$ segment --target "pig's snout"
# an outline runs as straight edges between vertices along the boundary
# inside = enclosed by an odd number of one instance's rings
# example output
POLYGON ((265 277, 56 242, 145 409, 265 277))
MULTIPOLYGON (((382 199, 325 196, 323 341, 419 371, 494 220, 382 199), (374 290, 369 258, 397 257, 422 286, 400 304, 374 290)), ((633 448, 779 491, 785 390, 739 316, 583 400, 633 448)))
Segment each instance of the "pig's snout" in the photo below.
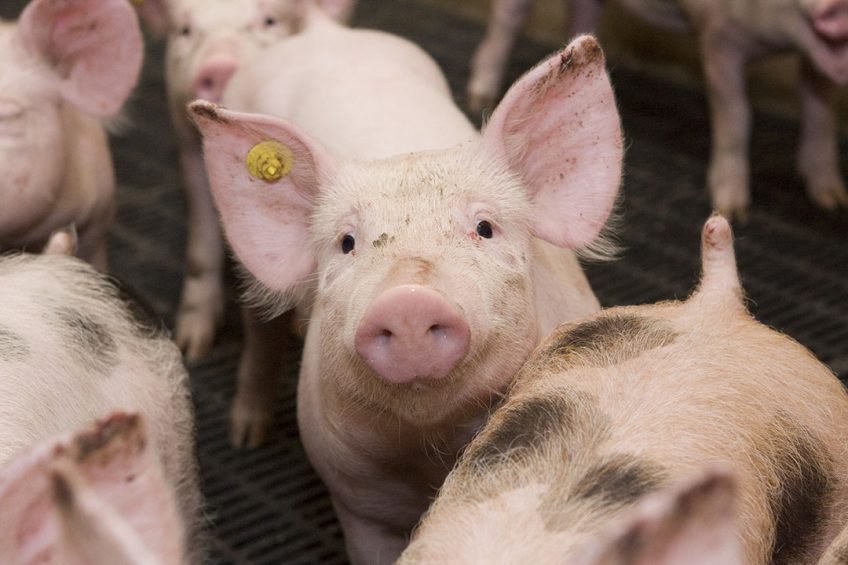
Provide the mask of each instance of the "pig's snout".
POLYGON ((355 347, 362 359, 379 375, 390 382, 401 384, 417 379, 438 379, 446 376, 468 352, 470 336, 469 326, 461 314, 439 293, 427 287, 419 285, 400 285, 386 290, 375 299, 367 309, 355 335, 355 347))
POLYGON ((841 43, 848 41, 848 0, 830 0, 832 1, 821 2, 820 6, 816 11, 813 17, 815 27, 817 32, 828 41, 841 43))
POLYGON ((192 89, 192 93, 195 98, 204 99, 213 102, 220 102, 226 87, 230 79, 238 68, 238 62, 235 58, 227 56, 221 56, 207 59, 197 73, 193 82, 192 89))

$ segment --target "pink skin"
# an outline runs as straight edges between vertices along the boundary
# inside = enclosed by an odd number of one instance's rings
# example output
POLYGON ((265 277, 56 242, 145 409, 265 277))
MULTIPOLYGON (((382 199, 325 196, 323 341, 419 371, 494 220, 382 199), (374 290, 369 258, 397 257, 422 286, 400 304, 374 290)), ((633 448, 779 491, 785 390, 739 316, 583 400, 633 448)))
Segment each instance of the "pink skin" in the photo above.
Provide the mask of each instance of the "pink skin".
POLYGON ((467 323, 460 313, 437 292, 425 286, 417 285, 399 285, 383 292, 370 304, 356 332, 355 341, 356 351, 377 374, 392 383, 405 384, 417 379, 439 379, 448 375, 467 354, 469 347, 470 330, 467 323))
POLYGON ((153 444, 139 416, 115 413, 90 429, 45 440, 16 458, 0 471, 0 520, 7 525, 0 534, 0 561, 9 565, 49 564, 76 565, 95 563, 125 563, 129 565, 183 564, 184 552, 183 530, 171 488, 166 481, 153 444))
POLYGON ((298 388, 298 417, 305 450, 331 492, 352 563, 391 563, 455 458, 536 343, 555 324, 599 308, 570 251, 595 241, 612 207, 620 180, 622 152, 620 126, 600 49, 593 38, 583 37, 518 80, 479 137, 453 104, 437 70, 431 83, 423 81, 434 65, 409 44, 387 34, 323 27, 306 32, 276 50, 303 64, 291 66, 279 90, 266 89, 276 103, 290 95, 316 111, 295 113, 297 126, 266 114, 243 114, 198 101, 189 107, 204 136, 204 150, 213 193, 229 239, 242 264, 267 289, 282 294, 280 302, 312 305, 298 388), (246 171, 245 156, 259 143, 273 139, 291 151, 291 169, 280 179, 259 180, 246 171), (425 333, 436 325, 449 328, 445 344, 436 339, 417 350, 407 342, 410 333, 425 333), (297 299, 305 285, 314 284, 314 300, 297 299), (379 352, 388 330, 399 343, 379 352), (326 132, 320 143, 300 128, 326 132), (320 77, 308 78, 315 65, 323 69, 320 77), (314 86, 328 74, 334 83, 314 86), (340 100, 337 92, 357 92, 340 100))
MULTIPOLYGON (((750 202, 749 179, 749 150, 751 119, 745 86, 745 70, 749 60, 773 53, 796 49, 806 56, 800 84, 802 133, 798 156, 798 170, 804 179, 809 198, 820 207, 829 210, 848 206, 848 192, 839 171, 835 87, 848 82, 848 2, 844 0, 775 0, 753 4, 747 0, 678 0, 677 4, 651 2, 647 0, 623 0, 623 5, 645 20, 661 27, 684 31, 694 28, 698 38, 711 113, 712 148, 707 181, 714 207, 729 218, 746 219, 750 202)), ((530 10, 530 0, 495 0, 487 34, 474 56, 469 84, 469 103, 474 112, 490 106, 499 90, 510 49, 530 10)), ((590 31, 597 24, 602 4, 601 0, 568 0, 569 24, 568 35, 590 31)))
POLYGON ((0 250, 42 245, 54 230, 75 222, 79 233, 78 255, 103 270, 107 269, 106 236, 113 214, 114 177, 107 139, 99 119, 117 113, 135 85, 142 60, 142 39, 134 11, 122 0, 86 0, 70 4, 53 0, 35 0, 28 5, 17 24, 0 23, 0 52, 4 61, 0 67, 0 198, 5 204, 0 209, 0 250))
MULTIPOLYGON (((175 341, 189 360, 196 360, 208 351, 223 320, 225 294, 223 286, 224 243, 202 160, 200 141, 185 112, 186 104, 197 98, 220 101, 229 81, 240 67, 258 57, 263 49, 297 32, 307 5, 314 0, 242 0, 217 3, 213 6, 205 0, 146 0, 137 7, 149 29, 160 36, 167 36, 166 76, 171 117, 179 139, 182 180, 186 191, 188 208, 188 227, 186 257, 187 270, 176 321, 175 341)), ((343 21, 349 17, 355 2, 351 0, 320 0, 320 4, 331 16, 343 21)), ((246 339, 260 339, 267 345, 247 346, 250 350, 267 348, 274 340, 273 329, 258 327, 246 339)), ((253 436, 252 444, 264 437, 264 430, 251 430, 249 424, 238 424, 245 429, 237 430, 233 437, 253 436)), ((268 381, 268 375, 258 375, 257 380, 268 381)), ((263 362, 253 361, 252 366, 261 367, 263 362)))

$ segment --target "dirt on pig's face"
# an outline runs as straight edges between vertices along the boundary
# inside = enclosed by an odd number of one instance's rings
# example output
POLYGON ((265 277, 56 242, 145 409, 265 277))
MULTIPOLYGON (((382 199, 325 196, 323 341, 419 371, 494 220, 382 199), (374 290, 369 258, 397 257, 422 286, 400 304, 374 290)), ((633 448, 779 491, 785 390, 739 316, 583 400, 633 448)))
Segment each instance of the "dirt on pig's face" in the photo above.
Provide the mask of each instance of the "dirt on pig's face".
POLYGON ((346 397, 420 425, 437 422, 456 414, 485 406, 508 385, 536 342, 535 314, 532 299, 529 206, 518 178, 492 164, 472 145, 450 151, 410 155, 379 162, 349 165, 322 195, 312 221, 312 236, 318 250, 319 266, 316 305, 321 319, 322 373, 335 379, 346 397), (467 351, 446 374, 436 378, 425 374, 397 383, 378 374, 357 350, 355 336, 374 301, 387 291, 403 285, 432 292, 463 319, 468 328, 467 351))

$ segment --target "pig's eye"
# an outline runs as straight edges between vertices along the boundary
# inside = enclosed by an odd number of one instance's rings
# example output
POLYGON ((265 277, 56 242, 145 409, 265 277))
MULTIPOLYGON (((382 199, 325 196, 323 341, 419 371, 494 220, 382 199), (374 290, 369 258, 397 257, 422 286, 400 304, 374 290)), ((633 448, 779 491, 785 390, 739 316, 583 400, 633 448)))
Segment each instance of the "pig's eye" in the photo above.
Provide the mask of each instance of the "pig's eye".
POLYGON ((354 237, 350 234, 346 234, 341 241, 341 248, 343 253, 346 254, 350 253, 355 247, 355 241, 354 237))
POLYGON ((482 237, 488 239, 493 237, 493 229, 491 223, 485 220, 482 220, 477 223, 476 230, 477 234, 482 237))
POLYGON ((183 37, 187 37, 191 35, 192 33, 192 29, 190 25, 186 24, 186 25, 181 26, 178 31, 178 34, 183 37))
POLYGON ((271 27, 277 24, 277 22, 276 18, 272 17, 269 16, 264 19, 264 25, 267 27, 271 27))

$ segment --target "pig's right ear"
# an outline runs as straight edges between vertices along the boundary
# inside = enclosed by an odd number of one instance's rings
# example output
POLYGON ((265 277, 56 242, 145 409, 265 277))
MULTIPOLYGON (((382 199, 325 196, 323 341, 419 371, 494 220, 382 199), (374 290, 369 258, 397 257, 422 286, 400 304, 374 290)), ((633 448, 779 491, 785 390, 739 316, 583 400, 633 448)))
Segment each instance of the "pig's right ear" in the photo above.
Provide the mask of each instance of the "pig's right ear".
POLYGON ((155 37, 160 39, 166 36, 170 24, 167 0, 134 0, 138 14, 151 34, 155 37))
POLYGON ((228 239, 240 261, 268 289, 285 292, 291 289, 315 271, 316 263, 308 237, 308 226, 320 186, 334 177, 335 165, 329 154, 319 145, 292 125, 271 116, 232 112, 205 101, 196 101, 189 105, 191 116, 203 135, 204 156, 210 184, 228 239))
POLYGON ((621 179, 623 154, 620 122, 610 82, 605 70, 603 53, 594 36, 580 36, 561 51, 533 68, 510 88, 486 125, 483 136, 484 146, 495 158, 504 161, 523 181, 534 204, 533 227, 536 236, 561 247, 578 248, 591 244, 604 226, 615 202, 621 179))
POLYGON ((51 66, 59 81, 60 92, 66 100, 87 113, 104 117, 116 113, 124 103, 135 85, 141 68, 143 49, 142 37, 135 12, 126 0, 35 0, 29 4, 20 17, 18 30, 26 48, 51 66))
POLYGON ((602 536, 586 545, 582 554, 574 561, 575 565, 676 565, 684 563, 688 565, 742 565, 743 561, 734 515, 735 481, 726 469, 712 469, 697 478, 677 487, 651 495, 636 506, 630 515, 602 536))

